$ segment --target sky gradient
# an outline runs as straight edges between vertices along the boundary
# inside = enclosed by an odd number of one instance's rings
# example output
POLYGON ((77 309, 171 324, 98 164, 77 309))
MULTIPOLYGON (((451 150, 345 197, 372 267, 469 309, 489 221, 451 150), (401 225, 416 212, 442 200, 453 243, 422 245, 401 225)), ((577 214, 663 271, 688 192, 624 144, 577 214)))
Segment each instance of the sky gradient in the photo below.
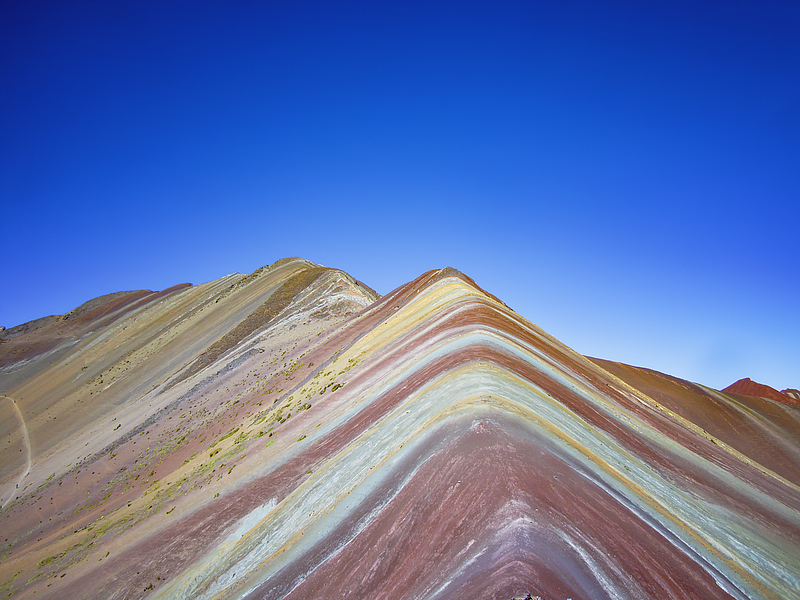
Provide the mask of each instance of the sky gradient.
POLYGON ((785 2, 334 2, 46 2, 8 1, 0 17, 0 208, 3 240, 0 324, 9 327, 46 315, 64 313, 94 296, 126 289, 162 289, 183 281, 202 283, 234 271, 247 272, 286 256, 298 256, 347 271, 383 294, 431 268, 455 266, 532 321, 583 354, 644 366, 719 388, 745 376, 780 389, 800 385, 800 4, 785 2))

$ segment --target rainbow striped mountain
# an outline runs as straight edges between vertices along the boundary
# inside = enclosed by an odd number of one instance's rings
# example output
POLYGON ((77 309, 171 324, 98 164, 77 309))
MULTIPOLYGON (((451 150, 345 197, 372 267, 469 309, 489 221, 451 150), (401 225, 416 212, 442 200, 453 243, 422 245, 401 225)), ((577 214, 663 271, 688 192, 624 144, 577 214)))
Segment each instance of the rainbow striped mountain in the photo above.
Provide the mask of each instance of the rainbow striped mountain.
POLYGON ((47 317, 0 333, 0 598, 119 599, 509 599, 800 598, 800 394, 790 389, 769 397, 707 388, 653 371, 582 356, 532 324, 455 269, 432 270, 383 297, 345 273, 298 259, 285 259, 247 275, 233 274, 199 286, 182 285, 159 292, 124 292, 97 298, 65 315, 47 317))

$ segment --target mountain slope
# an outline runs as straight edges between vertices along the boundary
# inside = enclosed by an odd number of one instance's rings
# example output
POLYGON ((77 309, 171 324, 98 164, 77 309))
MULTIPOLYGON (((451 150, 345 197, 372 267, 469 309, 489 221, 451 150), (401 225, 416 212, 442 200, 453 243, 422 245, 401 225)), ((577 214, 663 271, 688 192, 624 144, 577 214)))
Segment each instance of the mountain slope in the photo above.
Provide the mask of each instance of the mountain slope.
MULTIPOLYGON (((292 258, 254 273, 178 290, 100 326, 26 370, 11 359, 0 390, 22 407, 31 432, 32 465, 19 490, 8 488, 23 471, 23 464, 1 481, 14 497, 0 514, 3 543, 0 579, 15 597, 126 598, 509 598, 531 594, 547 598, 793 598, 800 587, 800 411, 766 399, 749 401, 652 372, 583 357, 531 324, 455 269, 432 270, 382 298, 343 273, 292 258)), ((9 426, 3 440, 4 460, 20 445, 21 433, 9 426)))

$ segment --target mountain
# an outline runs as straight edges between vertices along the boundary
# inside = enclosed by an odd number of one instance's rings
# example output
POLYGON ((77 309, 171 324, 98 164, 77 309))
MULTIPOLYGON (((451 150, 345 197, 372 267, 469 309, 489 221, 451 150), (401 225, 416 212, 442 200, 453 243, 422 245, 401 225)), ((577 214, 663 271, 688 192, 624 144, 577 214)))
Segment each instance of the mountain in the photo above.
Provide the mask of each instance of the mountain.
POLYGON ((733 394, 764 398, 795 405, 800 407, 800 396, 797 390, 791 389, 784 390, 780 392, 766 385, 755 382, 748 378, 744 378, 737 381, 724 389, 723 391, 733 394))
POLYGON ((103 296, 70 313, 3 331, 0 346, 0 498, 0 598, 285 598, 293 600, 315 598, 548 598, 800 598, 800 408, 790 403, 710 389, 657 372, 580 355, 523 318, 462 273, 449 268, 430 271, 383 297, 345 273, 295 258, 282 260, 248 275, 233 274, 205 284, 103 296))

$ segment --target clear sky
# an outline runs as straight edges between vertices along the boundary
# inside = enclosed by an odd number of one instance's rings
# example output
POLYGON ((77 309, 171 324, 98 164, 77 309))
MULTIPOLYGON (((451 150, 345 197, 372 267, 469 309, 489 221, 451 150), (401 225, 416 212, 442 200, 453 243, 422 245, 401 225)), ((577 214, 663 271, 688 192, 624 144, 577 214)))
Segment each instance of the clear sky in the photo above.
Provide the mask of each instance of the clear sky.
POLYGON ((432 267, 456 266, 532 321, 584 354, 645 366, 718 388, 746 376, 777 388, 800 387, 800 2, 758 1, 336 2, 234 0, 71 2, 6 0, 0 13, 0 210, 2 238, 0 324, 10 327, 44 315, 65 313, 95 295, 127 289, 161 289, 186 280, 196 284, 294 255, 347 271, 384 294, 432 267))

